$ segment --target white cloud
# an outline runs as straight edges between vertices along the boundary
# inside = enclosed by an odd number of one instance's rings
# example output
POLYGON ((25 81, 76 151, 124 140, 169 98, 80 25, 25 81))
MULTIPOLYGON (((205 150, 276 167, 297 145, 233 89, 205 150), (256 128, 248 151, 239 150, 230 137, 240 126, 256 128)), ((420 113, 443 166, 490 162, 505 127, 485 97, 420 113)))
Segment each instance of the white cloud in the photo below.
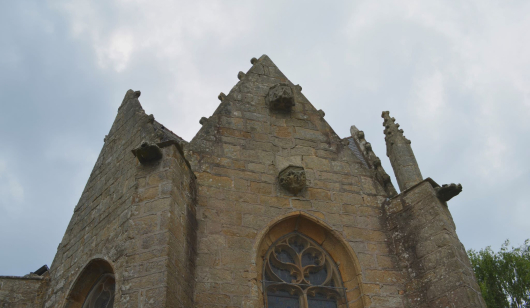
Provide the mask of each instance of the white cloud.
MULTIPOLYGON (((252 28, 252 15, 248 10, 249 4, 244 2, 222 3, 215 1, 172 1, 168 0, 158 1, 132 1, 128 0, 112 1, 105 5, 94 1, 77 0, 75 1, 55 1, 56 7, 66 14, 70 22, 72 33, 79 39, 89 39, 100 57, 100 61, 113 63, 112 67, 120 72, 127 67, 127 63, 133 53, 140 50, 149 50, 152 56, 163 57, 165 61, 179 61, 175 63, 168 63, 168 65, 177 64, 182 60, 182 55, 186 56, 194 52, 194 43, 201 40, 207 40, 213 48, 227 48, 233 41, 252 28), (109 10, 114 13, 111 20, 106 19, 109 10)), ((106 64, 101 67, 106 68, 106 64)))
POLYGON ((21 210, 20 206, 24 200, 24 189, 22 185, 19 181, 17 177, 8 167, 8 163, 4 160, 0 159, 0 208, 1 208, 8 213, 11 214, 19 213, 21 210))
POLYGON ((508 146, 499 136, 492 134, 488 136, 485 136, 483 145, 482 146, 477 154, 476 167, 479 170, 483 180, 487 181, 493 184, 500 180, 504 179, 508 176, 512 175, 510 171, 506 167, 507 163, 506 156, 507 158, 508 146))
POLYGON ((108 42, 105 44, 95 46, 96 51, 98 58, 98 63, 100 67, 104 69, 108 67, 109 65, 113 67, 116 72, 121 72, 126 68, 131 57, 134 47, 134 36, 127 31, 116 30, 107 38, 108 42))
POLYGON ((15 202, 20 203, 24 201, 24 190, 22 186, 16 179, 10 178, 8 182, 8 190, 11 196, 11 197, 15 202))
POLYGON ((413 92, 415 97, 411 103, 410 109, 415 115, 414 121, 420 125, 424 125, 428 123, 435 128, 432 132, 438 132, 443 131, 443 120, 447 117, 446 114, 447 107, 444 97, 444 80, 442 74, 439 70, 436 70, 427 76, 417 76, 414 81, 413 88, 413 92), (437 122, 434 125, 433 122, 437 122))

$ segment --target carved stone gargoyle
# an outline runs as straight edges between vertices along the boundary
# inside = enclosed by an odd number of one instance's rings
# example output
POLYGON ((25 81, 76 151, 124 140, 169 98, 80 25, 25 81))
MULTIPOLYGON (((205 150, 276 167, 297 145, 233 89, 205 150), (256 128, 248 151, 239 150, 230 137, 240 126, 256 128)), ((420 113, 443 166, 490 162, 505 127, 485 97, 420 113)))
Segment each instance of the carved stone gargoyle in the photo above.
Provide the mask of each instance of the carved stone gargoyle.
POLYGON ((279 83, 271 87, 267 95, 267 101, 268 99, 270 109, 277 111, 286 112, 290 112, 294 103, 294 94, 292 88, 287 84, 283 83, 279 83))
POLYGON ((445 184, 440 187, 435 187, 437 198, 444 202, 448 201, 457 195, 462 191, 462 186, 461 184, 457 184, 451 183, 453 184, 445 184))
POLYGON ((305 171, 303 167, 295 166, 288 166, 279 173, 279 182, 280 186, 287 190, 295 195, 299 193, 306 185, 306 176, 305 171))
POLYGON ((153 144, 145 141, 137 148, 132 150, 132 152, 138 159, 141 164, 145 164, 159 159, 162 158, 162 152, 160 148, 155 144, 153 144))

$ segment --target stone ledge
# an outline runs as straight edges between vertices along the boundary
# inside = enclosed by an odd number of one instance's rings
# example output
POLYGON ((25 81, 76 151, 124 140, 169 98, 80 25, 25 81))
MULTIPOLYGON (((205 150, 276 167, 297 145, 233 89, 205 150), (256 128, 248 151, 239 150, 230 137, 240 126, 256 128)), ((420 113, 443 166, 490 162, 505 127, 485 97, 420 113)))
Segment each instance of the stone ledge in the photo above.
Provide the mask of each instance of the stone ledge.
POLYGON ((41 276, 37 277, 33 277, 15 276, 0 276, 0 280, 3 279, 20 280, 44 280, 46 277, 41 276))
POLYGON ((398 198, 405 195, 406 194, 415 188, 426 182, 430 183, 433 188, 436 188, 441 186, 429 177, 425 179, 407 189, 401 192, 397 195, 391 198, 389 198, 390 201, 398 198))

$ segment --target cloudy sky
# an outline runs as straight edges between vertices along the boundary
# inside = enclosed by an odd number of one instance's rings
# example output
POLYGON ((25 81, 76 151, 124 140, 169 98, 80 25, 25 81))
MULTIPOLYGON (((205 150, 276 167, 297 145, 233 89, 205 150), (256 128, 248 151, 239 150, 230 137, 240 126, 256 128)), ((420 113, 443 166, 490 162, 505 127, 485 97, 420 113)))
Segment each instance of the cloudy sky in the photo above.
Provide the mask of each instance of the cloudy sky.
POLYGON ((219 103, 218 92, 228 92, 237 81, 237 72, 250 69, 250 58, 268 54, 293 83, 302 85, 304 94, 317 108, 325 111, 327 120, 341 137, 348 137, 351 124, 363 130, 390 174, 392 169, 386 157, 381 112, 389 109, 410 139, 424 177, 430 177, 439 183, 462 183, 464 191, 449 203, 460 238, 467 248, 479 249, 490 245, 496 250, 506 238, 517 246, 530 236, 530 206, 527 195, 530 185, 529 137, 530 133, 530 2, 513 0, 437 1, 201 1, 140 0, 72 1, 19 0, 3 2, 0 12, 0 263, 0 275, 23 275, 51 262, 123 97, 127 89, 142 90, 141 103, 146 111, 189 142, 199 128, 199 118, 212 114, 219 103))

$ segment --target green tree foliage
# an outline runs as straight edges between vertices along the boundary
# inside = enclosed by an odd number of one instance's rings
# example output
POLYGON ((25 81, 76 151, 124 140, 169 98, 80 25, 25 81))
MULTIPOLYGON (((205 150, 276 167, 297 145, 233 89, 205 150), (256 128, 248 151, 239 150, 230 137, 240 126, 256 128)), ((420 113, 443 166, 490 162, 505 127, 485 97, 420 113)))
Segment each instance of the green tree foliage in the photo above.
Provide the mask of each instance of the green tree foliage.
POLYGON ((530 241, 526 240, 524 245, 516 248, 512 247, 510 248, 508 239, 502 246, 499 252, 494 252, 489 246, 485 249, 479 251, 469 250, 468 253, 483 296, 489 308, 530 308, 530 241))

